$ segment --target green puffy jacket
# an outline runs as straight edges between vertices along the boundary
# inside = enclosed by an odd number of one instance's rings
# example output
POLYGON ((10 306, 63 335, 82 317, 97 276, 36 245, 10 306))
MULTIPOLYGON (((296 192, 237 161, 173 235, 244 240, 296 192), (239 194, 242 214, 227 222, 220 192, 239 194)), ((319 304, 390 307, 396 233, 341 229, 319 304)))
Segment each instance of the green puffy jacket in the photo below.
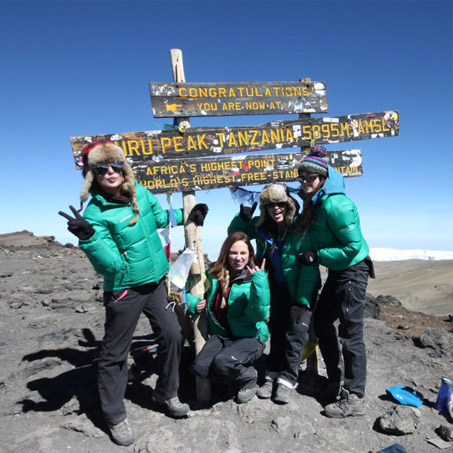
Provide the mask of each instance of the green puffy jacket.
MULTIPOLYGON (((309 266, 303 266, 298 257, 299 254, 305 251, 313 250, 310 235, 295 231, 287 234, 284 240, 281 257, 283 272, 291 297, 293 303, 310 306, 316 297, 321 284, 320 272, 318 264, 313 264, 309 266)), ((247 234, 251 240, 255 239, 257 247, 256 257, 260 262, 266 255, 267 249, 273 245, 261 232, 255 225, 259 217, 252 218, 250 222, 246 222, 237 214, 233 219, 228 228, 228 235, 236 231, 241 231, 247 234)), ((269 272, 272 273, 272 267, 269 266, 269 259, 266 266, 270 268, 269 272)))
POLYGON ((369 248, 362 235, 359 216, 356 205, 345 195, 343 177, 329 165, 329 175, 323 187, 313 196, 314 209, 310 231, 314 249, 317 253, 320 264, 334 271, 344 270, 364 260, 369 255, 369 248))
MULTIPOLYGON (((103 287, 105 291, 114 291, 160 281, 168 271, 168 263, 157 229, 166 227, 169 222, 169 210, 163 210, 155 196, 147 189, 136 182, 136 197, 140 212, 137 223, 131 227, 128 222, 135 216, 130 205, 109 202, 98 193, 94 192, 92 198, 85 211, 83 216, 94 228, 95 234, 87 240, 79 240, 79 246, 87 256, 96 271, 104 276, 104 283, 103 287)), ((183 220, 183 214, 181 208, 174 211, 177 223, 181 224, 183 220)))
MULTIPOLYGON (((218 286, 218 280, 214 278, 209 272, 205 272, 209 282, 209 287, 204 296, 206 302, 208 321, 208 330, 210 335, 216 334, 221 336, 238 338, 253 337, 259 338, 264 342, 268 339, 269 333, 265 320, 269 318, 270 314, 270 294, 267 276, 264 270, 260 270, 251 274, 244 279, 235 280, 232 284, 228 299, 227 317, 231 333, 220 325, 211 311, 210 306, 218 286)), ((199 313, 197 305, 202 299, 187 293, 187 303, 188 309, 191 314, 199 313)))

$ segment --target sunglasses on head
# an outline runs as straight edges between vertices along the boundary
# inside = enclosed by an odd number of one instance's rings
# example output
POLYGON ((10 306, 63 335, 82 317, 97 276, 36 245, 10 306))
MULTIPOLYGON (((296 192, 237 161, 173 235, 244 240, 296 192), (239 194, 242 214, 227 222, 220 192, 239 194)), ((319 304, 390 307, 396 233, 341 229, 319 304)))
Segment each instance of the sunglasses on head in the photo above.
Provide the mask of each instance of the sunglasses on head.
POLYGON ((123 164, 121 163, 112 163, 110 164, 100 164, 93 168, 93 171, 99 176, 103 176, 108 173, 109 169, 110 166, 114 172, 118 173, 122 173, 123 171, 123 164))
POLYGON ((271 209, 275 207, 283 208, 286 207, 286 202, 271 202, 266 205, 266 207, 271 208, 271 209))
POLYGON ((316 174, 299 174, 299 179, 300 177, 301 182, 307 182, 311 183, 313 181, 320 176, 316 174))

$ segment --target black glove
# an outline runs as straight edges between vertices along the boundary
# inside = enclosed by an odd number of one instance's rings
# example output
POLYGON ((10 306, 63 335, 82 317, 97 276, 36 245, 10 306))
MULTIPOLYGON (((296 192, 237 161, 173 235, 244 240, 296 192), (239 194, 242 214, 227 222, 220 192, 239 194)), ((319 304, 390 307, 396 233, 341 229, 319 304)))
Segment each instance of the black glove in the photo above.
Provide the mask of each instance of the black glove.
POLYGON ((193 221, 196 225, 197 226, 203 226, 204 222, 204 220, 209 210, 208 206, 207 204, 199 203, 201 204, 196 204, 191 211, 188 217, 188 220, 193 221))
POLYGON ((256 202, 251 206, 253 207, 244 206, 242 203, 240 206, 240 210, 239 215, 241 219, 248 223, 252 219, 253 215, 258 203, 256 202))
POLYGON ((299 260, 301 261, 303 265, 310 265, 315 263, 318 261, 318 257, 316 253, 317 252, 308 251, 298 255, 299 260))
POLYGON ((70 206, 70 208, 73 213, 75 217, 73 218, 69 215, 61 211, 58 212, 58 214, 64 217, 68 220, 68 230, 77 237, 81 240, 86 240, 90 238, 96 232, 90 224, 90 223, 85 220, 73 206, 70 206))
POLYGON ((291 325, 295 325, 300 323, 304 318, 308 308, 306 306, 298 304, 295 304, 291 306, 289 314, 291 325))

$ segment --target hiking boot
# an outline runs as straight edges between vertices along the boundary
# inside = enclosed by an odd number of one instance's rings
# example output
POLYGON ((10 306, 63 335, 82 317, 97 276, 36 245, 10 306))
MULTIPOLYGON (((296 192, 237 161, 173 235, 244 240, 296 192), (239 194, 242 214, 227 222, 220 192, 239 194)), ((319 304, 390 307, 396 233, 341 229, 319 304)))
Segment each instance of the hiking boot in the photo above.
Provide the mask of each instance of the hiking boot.
POLYGON ((281 383, 278 383, 276 391, 273 400, 275 403, 282 404, 287 404, 290 402, 291 396, 290 398, 291 388, 281 383))
POLYGON ((355 394, 351 394, 346 389, 342 389, 340 400, 334 403, 328 405, 324 408, 327 417, 334 418, 343 418, 351 416, 354 417, 360 417, 365 415, 365 410, 364 399, 359 397, 355 394))
POLYGON ((263 399, 269 399, 272 397, 273 391, 274 381, 272 378, 266 377, 264 385, 258 389, 257 394, 258 398, 263 399))
POLYGON ((238 404, 242 404, 246 403, 252 399, 255 395, 257 392, 257 388, 256 383, 253 387, 243 388, 238 391, 236 398, 236 403, 238 404))
POLYGON ((135 442, 135 436, 133 431, 129 424, 129 423, 126 417, 123 421, 117 424, 110 426, 110 430, 113 441, 117 444, 122 446, 126 446, 130 445, 135 442))
POLYGON ((332 402, 336 401, 340 392, 341 382, 331 382, 329 381, 321 391, 319 395, 319 399, 326 402, 332 402))
POLYGON ((151 398, 153 402, 160 406, 164 407, 166 414, 171 416, 177 418, 185 417, 190 411, 190 407, 186 404, 180 402, 178 396, 165 400, 166 399, 161 399, 153 393, 151 398))

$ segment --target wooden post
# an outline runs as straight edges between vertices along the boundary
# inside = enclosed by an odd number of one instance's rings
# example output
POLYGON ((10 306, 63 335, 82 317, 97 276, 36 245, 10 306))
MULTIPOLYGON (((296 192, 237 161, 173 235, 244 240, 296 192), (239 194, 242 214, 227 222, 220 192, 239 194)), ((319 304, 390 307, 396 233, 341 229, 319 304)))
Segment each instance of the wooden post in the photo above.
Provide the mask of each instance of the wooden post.
MULTIPOLYGON (((312 375, 317 375, 319 370, 319 354, 318 341, 315 335, 313 325, 313 315, 312 320, 310 324, 309 332, 309 336, 308 343, 306 347, 307 353, 312 346, 313 350, 307 358, 306 370, 307 374, 312 375)), ((299 118, 309 118, 312 116, 308 113, 300 113, 299 118)), ((299 80, 299 82, 311 82, 311 78, 304 78, 299 80)), ((303 151, 303 148, 300 149, 303 151)))
MULTIPOLYGON (((188 216, 195 204, 195 191, 183 192, 183 198, 185 241, 186 247, 191 248, 197 252, 197 261, 191 266, 191 275, 189 279, 189 289, 194 296, 203 297, 204 293, 204 279, 205 267, 200 234, 199 230, 193 222, 187 222, 188 216)), ((195 351, 197 355, 200 352, 205 343, 208 336, 207 321, 205 311, 194 319, 195 351)), ((181 83, 186 82, 185 77, 182 56, 182 51, 179 49, 170 49, 170 55, 174 82, 181 83)), ((199 403, 204 404, 209 403, 211 395, 209 380, 197 378, 197 399, 199 403)), ((176 119, 178 126, 183 129, 190 129, 190 120, 186 117, 176 119)))

